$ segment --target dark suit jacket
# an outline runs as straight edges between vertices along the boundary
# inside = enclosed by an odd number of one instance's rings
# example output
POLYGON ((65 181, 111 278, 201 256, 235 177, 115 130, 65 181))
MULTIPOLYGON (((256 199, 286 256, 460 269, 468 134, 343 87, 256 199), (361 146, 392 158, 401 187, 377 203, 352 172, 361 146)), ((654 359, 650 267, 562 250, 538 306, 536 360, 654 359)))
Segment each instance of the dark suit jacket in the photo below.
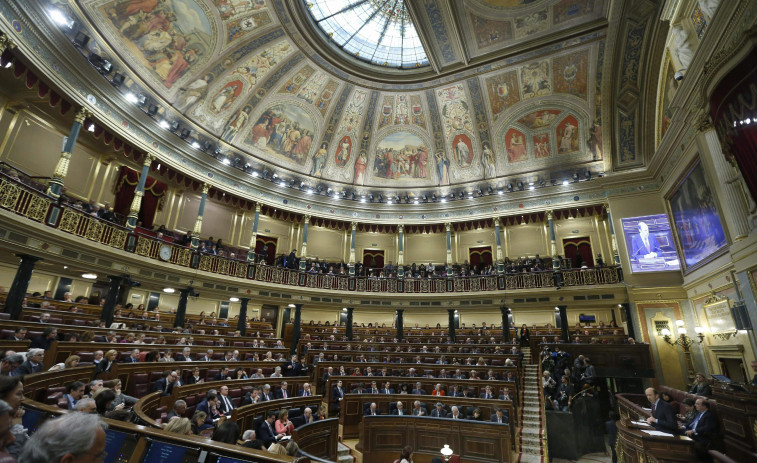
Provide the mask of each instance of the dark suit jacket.
POLYGON ((95 372, 95 376, 100 375, 98 374, 109 372, 114 362, 110 362, 104 359, 98 363, 97 364, 95 372))
MULTIPOLYGON (((509 422, 508 417, 504 415, 503 415, 502 419, 502 423, 504 424, 508 424, 509 422)), ((491 417, 490 421, 496 423, 498 419, 497 418, 496 414, 493 414, 491 417)))
POLYGON ((333 387, 332 390, 331 396, 333 401, 338 403, 338 399, 343 398, 345 391, 343 387, 341 395, 336 387, 333 387))
POLYGON ((436 409, 432 410, 430 415, 431 417, 444 418, 448 417, 448 413, 444 410, 441 410, 441 412, 435 408, 436 409))
POLYGON ((282 368, 283 372, 283 375, 288 377, 295 376, 301 376, 303 368, 302 363, 298 362, 292 363, 291 361, 287 361, 282 368), (293 368, 289 369, 289 367, 290 366, 293 368))
MULTIPOLYGON (((403 409, 403 415, 401 416, 410 416, 410 414, 407 410, 403 409)), ((399 415, 399 413, 397 409, 396 409, 392 411, 392 415, 399 415)))
MULTIPOLYGON (((364 415, 367 416, 373 416, 373 414, 371 412, 370 408, 366 410, 365 411, 364 415)), ((378 408, 375 412, 375 415, 381 415, 380 409, 379 411, 378 408)))
POLYGON ((189 358, 185 357, 182 353, 176 354, 176 358, 175 356, 176 361, 191 361, 191 358, 189 358))
POLYGON ((234 407, 232 403, 231 402, 231 397, 227 396, 228 402, 229 400, 230 408, 228 409, 226 408, 226 404, 222 396, 220 395, 217 397, 219 398, 219 402, 218 409, 222 414, 226 415, 231 413, 231 411, 234 407))
MULTIPOLYGON (((491 399, 494 399, 496 397, 494 393, 491 393, 489 397, 487 398, 491 399)), ((486 398, 486 393, 482 393, 479 398, 483 398, 482 399, 486 398)))
MULTIPOLYGON (((278 399, 282 399, 284 398, 283 391, 280 389, 278 389, 275 393, 275 398, 278 399)), ((292 392, 287 389, 287 398, 293 397, 293 396, 292 392)))
POLYGON ((37 364, 37 366, 32 366, 31 362, 28 360, 24 362, 15 370, 14 375, 16 376, 20 376, 43 371, 43 367, 42 363, 37 364))
POLYGON ((389 389, 388 393, 385 388, 382 388, 378 391, 382 394, 394 394, 395 392, 393 388, 389 388, 389 389))
POLYGON ((641 257, 652 252, 661 252, 661 249, 658 243, 654 234, 650 233, 648 237, 649 249, 645 246, 642 239, 640 235, 634 235, 632 238, 632 253, 631 257, 641 257))
POLYGON ((264 393, 261 393, 260 397, 260 401, 267 401, 274 400, 274 395, 269 390, 269 392, 268 394, 264 393))
POLYGON ((137 359, 135 359, 130 355, 120 363, 137 363, 140 361, 137 359))
MULTIPOLYGON (((301 396, 306 396, 305 391, 304 389, 300 389, 299 391, 298 389, 297 396, 303 397, 301 396)), ((312 390, 311 391, 307 391, 309 392, 307 396, 311 396, 313 395, 312 390)))
POLYGON ((161 391, 163 396, 170 395, 173 389, 174 383, 167 384, 166 378, 161 378, 154 382, 151 392, 161 391))
POLYGON ((694 429, 695 433, 694 435, 690 436, 693 440, 704 444, 708 444, 712 436, 718 429, 718 421, 712 412, 707 410, 700 418, 696 425, 696 428, 692 428, 691 424, 686 426, 686 430, 694 429))
POLYGON ((419 389, 413 389, 411 394, 426 395, 426 391, 423 389, 417 390, 419 389))
POLYGON ((30 344, 30 348, 37 348, 47 350, 51 347, 50 346, 51 340, 47 338, 43 335, 40 335, 32 340, 30 344))
POLYGON ((195 379, 194 375, 191 375, 188 377, 187 384, 196 384, 200 382, 200 380, 205 379, 201 376, 195 379))
POLYGON ((275 424, 269 424, 265 419, 258 428, 257 437, 262 440, 266 448, 272 444, 276 442, 275 424))
POLYGON ((658 420, 653 426, 658 430, 675 434, 677 429, 677 423, 674 410, 672 406, 660 398, 654 406, 652 416, 658 420))
POLYGON ((211 413, 207 399, 202 400, 197 406, 195 410, 195 412, 200 411, 204 411, 207 415, 205 422, 206 424, 213 425, 213 420, 214 418, 212 413, 211 413))

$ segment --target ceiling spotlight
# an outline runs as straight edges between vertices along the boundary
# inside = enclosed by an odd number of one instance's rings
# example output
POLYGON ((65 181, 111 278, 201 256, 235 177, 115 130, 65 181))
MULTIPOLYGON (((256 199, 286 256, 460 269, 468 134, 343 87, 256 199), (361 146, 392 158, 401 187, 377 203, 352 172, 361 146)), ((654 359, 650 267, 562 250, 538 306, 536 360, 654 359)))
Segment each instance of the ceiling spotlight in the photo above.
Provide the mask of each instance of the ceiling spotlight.
POLYGON ((160 120, 159 122, 159 126, 165 129, 169 129, 170 128, 170 124, 168 121, 164 120, 160 120))
POLYGON ((545 179, 541 179, 539 183, 540 186, 543 187, 546 185, 546 181, 545 179))
POLYGON ((92 273, 84 273, 83 275, 82 273, 82 278, 86 279, 90 279, 92 280, 97 279, 97 275, 92 273))
POLYGON ((239 302, 240 299, 237 297, 230 297, 229 300, 231 302, 239 302))
POLYGON ((327 191, 327 195, 330 195, 331 194, 333 190, 331 188, 327 188, 326 193, 327 191))
POLYGON ((57 9, 51 9, 49 12, 50 17, 54 22, 60 26, 65 26, 71 29, 74 25, 74 21, 66 16, 61 10, 57 9))
POLYGON ((88 131, 89 132, 94 133, 96 129, 95 124, 91 122, 87 129, 88 131))
POLYGON ((295 304, 291 303, 287 305, 289 306, 287 307, 294 308, 297 306, 295 304))
POLYGON ((170 125, 170 131, 174 132, 178 131, 180 127, 180 123, 177 121, 173 121, 170 125))
POLYGON ((140 93, 137 97, 137 104, 140 106, 144 106, 147 104, 148 100, 147 96, 143 93, 140 93))
POLYGON ((127 101, 131 103, 136 104, 138 101, 137 96, 130 92, 127 92, 124 96, 127 101))
POLYGON ((566 186, 569 185, 570 181, 569 183, 569 180, 565 179, 564 181, 563 179, 562 185, 566 186))
POLYGON ((510 192, 512 192, 514 188, 513 183, 508 183, 507 186, 507 190, 510 192))
POLYGON ((366 198, 365 196, 361 196, 360 201, 362 203, 366 203, 366 198))
POLYGON ((390 198, 389 198, 386 203, 387 205, 391 205, 393 204, 393 200, 390 198))
POLYGON ((168 293, 170 294, 175 292, 175 289, 173 288, 167 287, 163 289, 163 292, 168 293))
POLYGON ((180 132, 180 138, 185 139, 189 137, 190 133, 191 133, 189 129, 185 128, 182 128, 180 132))
POLYGON ((530 185, 529 188, 530 192, 531 191, 535 190, 535 186, 534 185, 530 185))
POLYGON ((324 187, 322 186, 324 185, 319 185, 316 187, 316 191, 320 194, 324 187))
POLYGON ((120 87, 124 83, 125 79, 125 75, 118 72, 116 72, 110 83, 116 87, 120 87))
POLYGON ((202 144, 202 149, 205 151, 209 151, 212 147, 213 145, 211 141, 207 140, 202 144))
POLYGON ((605 173, 606 172, 602 171, 597 173, 598 177, 604 177, 605 175, 605 173))
POLYGON ((409 203, 410 201, 409 195, 406 193, 404 197, 405 203, 409 203))
POLYGON ((483 196, 483 194, 484 194, 482 189, 480 187, 479 189, 478 187, 477 192, 479 196, 483 196))
POLYGON ((196 141, 192 141, 191 144, 192 147, 196 149, 200 149, 201 147, 201 145, 196 141))
POLYGON ((255 178, 259 177, 259 172, 255 170, 254 169, 251 173, 251 175, 255 178))
POLYGON ((461 199, 464 198, 465 195, 463 191, 460 191, 459 194, 459 196, 461 199))
POLYGON ((384 198, 382 194, 379 194, 378 196, 378 200, 379 202, 383 202, 384 198))
POLYGON ((444 197, 442 197, 440 201, 442 203, 446 203, 447 201, 448 200, 444 197))
POLYGON ((272 172, 272 178, 274 181, 277 177, 278 179, 278 174, 274 172, 273 174, 272 172))
POLYGON ((222 163, 226 165, 230 165, 231 163, 231 161, 227 158, 223 158, 222 163))
POLYGON ((13 62, 13 60, 12 59, 8 59, 3 66, 3 68, 8 69, 12 66, 13 62))
POLYGON ((76 34, 73 41, 75 46, 78 48, 85 48, 88 43, 90 39, 88 35, 81 31, 80 31, 76 33, 76 34))
POLYGON ((308 188, 306 192, 306 194, 311 195, 313 194, 313 190, 312 188, 308 188))
POLYGON ((524 189, 524 183, 521 181, 520 180, 517 184, 518 189, 521 191, 525 190, 524 189))
POLYGON ((417 205, 418 203, 419 205, 419 201, 417 198, 413 200, 413 204, 417 205))
POLYGON ((505 192, 501 189, 498 189, 497 193, 499 194, 497 195, 503 195, 504 193, 505 192))
POLYGON ((421 197, 424 203, 427 202, 428 202, 428 196, 426 195, 422 195, 422 197, 421 197))
POLYGON ((285 187, 286 186, 286 182, 283 180, 282 179, 279 183, 280 188, 281 187, 285 187))
POLYGON ((156 115, 158 111, 159 107, 156 105, 150 105, 148 109, 147 114, 152 117, 156 115))
POLYGON ((373 194, 370 194, 369 197, 370 201, 373 202, 374 202, 374 198, 375 199, 373 194))

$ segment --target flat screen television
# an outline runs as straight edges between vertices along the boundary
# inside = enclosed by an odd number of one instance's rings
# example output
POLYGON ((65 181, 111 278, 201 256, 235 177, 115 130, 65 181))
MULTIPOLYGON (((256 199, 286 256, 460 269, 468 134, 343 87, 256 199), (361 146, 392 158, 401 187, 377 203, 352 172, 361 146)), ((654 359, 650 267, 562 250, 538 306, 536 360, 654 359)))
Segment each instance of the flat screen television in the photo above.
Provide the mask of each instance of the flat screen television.
POLYGON ((218 457, 215 463, 251 463, 250 461, 242 460, 234 458, 223 456, 218 456, 218 457))
POLYGON ((136 447, 137 439, 135 435, 122 432, 111 429, 106 430, 106 445, 105 449, 107 453, 104 463, 128 463, 128 462, 136 447))
POLYGON ((142 459, 141 463, 197 463, 199 459, 200 453, 199 449, 186 447, 165 442, 149 440, 147 449, 142 459))
POLYGON ((580 314, 579 317, 579 322, 584 323, 593 323, 597 320, 596 319, 595 315, 588 315, 580 314))
POLYGON ((630 261, 631 273, 637 273, 667 271, 680 271, 680 265, 668 219, 664 213, 654 215, 625 218, 621 219, 627 249, 630 261))

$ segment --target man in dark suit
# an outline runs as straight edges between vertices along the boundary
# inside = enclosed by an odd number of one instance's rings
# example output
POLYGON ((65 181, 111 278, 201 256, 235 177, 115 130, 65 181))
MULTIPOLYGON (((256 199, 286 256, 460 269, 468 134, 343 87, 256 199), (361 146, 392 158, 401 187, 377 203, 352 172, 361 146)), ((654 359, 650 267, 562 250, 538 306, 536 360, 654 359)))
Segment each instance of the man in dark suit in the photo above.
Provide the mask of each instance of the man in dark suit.
POLYGON ((377 409, 377 405, 375 402, 371 403, 369 407, 365 412, 365 416, 376 416, 381 414, 379 410, 377 409))
POLYGON ((707 400, 700 398, 695 401, 695 409, 698 412, 693 421, 684 427, 684 434, 705 447, 708 445, 713 434, 718 428, 718 422, 714 415, 709 409, 710 405, 707 400))
POLYGON ((388 380, 381 389, 380 392, 380 393, 385 394, 394 394, 394 392, 395 392, 393 388, 391 388, 391 384, 388 380))
POLYGON ((169 422, 172 417, 176 416, 180 418, 184 417, 185 412, 186 414, 187 405, 185 401, 181 399, 176 400, 171 411, 167 414, 167 419, 169 422))
POLYGON ((298 376, 302 376, 303 372, 303 367, 302 363, 298 361, 297 355, 293 355, 290 360, 285 363, 282 369, 283 371, 283 375, 289 377, 298 376))
POLYGON ((122 362, 127 363, 137 363, 139 362, 139 358, 140 350, 136 348, 131 351, 131 352, 129 356, 122 362))
POLYGON ((18 368, 14 371, 12 376, 19 376, 41 372, 43 368, 44 350, 40 348, 31 348, 28 353, 26 361, 20 364, 18 368))
POLYGON ((152 387, 151 392, 161 391, 163 396, 171 395, 174 384, 176 378, 170 370, 163 371, 163 377, 154 382, 152 387))
POLYGON ((365 394, 366 392, 365 388, 363 383, 358 383, 358 385, 354 388, 352 389, 351 393, 356 394, 365 394))
POLYGON ((417 400, 413 402, 412 416, 426 416, 426 409, 422 407, 420 401, 417 400))
POLYGON ((280 385, 280 389, 275 392, 275 398, 278 399, 286 399, 290 397, 291 397, 291 395, 288 389, 288 385, 286 381, 282 381, 280 385))
POLYGON ((235 408, 231 401, 231 398, 228 396, 229 390, 228 386, 224 385, 219 388, 220 395, 218 397, 218 409, 221 414, 226 415, 230 415, 233 409, 235 408))
POLYGON ((434 410, 432 410, 430 416, 432 417, 441 418, 445 418, 447 417, 447 413, 445 409, 444 410, 444 405, 440 402, 436 402, 434 410))
POLYGON ((648 388, 645 392, 647 398, 651 404, 652 414, 647 420, 648 423, 654 426, 656 430, 675 434, 677 429, 677 423, 675 415, 675 412, 670 404, 660 398, 659 392, 653 388, 648 388))
POLYGON ((415 387, 416 388, 412 390, 412 394, 422 395, 426 395, 426 393, 425 389, 423 389, 421 384, 420 382, 416 382, 415 387))
POLYGON ((213 357, 212 359, 214 353, 213 349, 208 349, 206 353, 207 354, 198 360, 203 361, 213 361, 213 357))
POLYGON ((52 341, 57 340, 57 328, 53 327, 47 327, 40 336, 34 338, 30 344, 30 348, 37 348, 45 350, 48 350, 52 341))
POLYGON ((182 351, 182 352, 177 354, 176 357, 176 361, 192 361, 191 356, 191 352, 189 347, 185 347, 182 351))
POLYGON ((277 434, 274 427, 275 415, 275 411, 269 410, 266 414, 266 419, 263 421, 258 429, 257 434, 258 438, 263 441, 264 445, 266 448, 276 442, 284 436, 284 434, 277 434))
POLYGON ((491 386, 487 385, 484 393, 480 394, 480 398, 485 399, 494 399, 495 397, 493 392, 491 386))
POLYGON ((212 392, 208 392, 205 399, 198 404, 195 411, 202 411, 206 413, 207 417, 204 423, 212 425, 214 420, 221 416, 217 409, 217 404, 218 398, 216 393, 212 392))
POLYGON ((232 379, 231 377, 230 370, 228 366, 224 366, 214 377, 213 379, 216 381, 224 380, 228 379, 232 379))
POLYGON ((274 396, 271 392, 271 386, 267 384, 263 385, 263 390, 260 396, 260 401, 267 401, 274 400, 274 396))
POLYGON ((309 383, 304 383, 302 389, 297 392, 297 396, 304 397, 308 396, 312 396, 312 393, 311 388, 309 383))
POLYGON ((333 404, 333 410, 339 411, 341 406, 341 402, 344 397, 344 391, 341 379, 333 388, 331 392, 331 397, 333 404))
POLYGON ((645 222, 639 222, 638 227, 639 234, 632 237, 632 258, 653 258, 658 256, 662 251, 656 239, 655 235, 649 233, 649 228, 645 222))
POLYGON ((512 401, 514 400, 512 395, 508 387, 505 387, 502 394, 499 396, 499 400, 507 400, 512 401))
POLYGON ((498 408, 493 416, 492 414, 490 421, 496 423, 508 424, 510 422, 509 421, 508 417, 504 414, 504 410, 500 408, 498 408))
POLYGON ((396 407, 396 409, 392 411, 392 415, 405 416, 410 414, 404 408, 404 406, 402 402, 397 402, 396 407))

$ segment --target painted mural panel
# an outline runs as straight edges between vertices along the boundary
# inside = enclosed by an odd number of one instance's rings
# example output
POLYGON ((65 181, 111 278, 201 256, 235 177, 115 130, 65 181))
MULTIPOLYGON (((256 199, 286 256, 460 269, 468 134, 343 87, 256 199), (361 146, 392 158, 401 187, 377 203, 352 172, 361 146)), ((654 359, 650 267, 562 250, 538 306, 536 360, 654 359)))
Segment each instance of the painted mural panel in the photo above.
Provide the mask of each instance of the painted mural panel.
POLYGON ((515 37, 520 38, 546 31, 549 25, 548 16, 548 11, 545 9, 515 18, 515 37))
POLYGON ((296 94, 300 88, 316 71, 309 65, 305 65, 300 69, 292 76, 288 79, 286 83, 280 88, 279 93, 296 94))
POLYGON ((235 19, 239 17, 253 12, 262 10, 266 8, 265 0, 213 0, 214 5, 216 6, 222 19, 227 20, 235 19))
POLYGON ((110 24, 120 41, 116 46, 126 48, 131 58, 150 71, 151 77, 169 90, 195 67, 199 67, 209 59, 215 43, 215 23, 210 23, 208 7, 193 0, 174 0, 158 2, 157 0, 118 0, 98 3, 97 12, 110 24))
POLYGON ((314 104, 315 106, 321 113, 324 117, 332 100, 332 99, 338 88, 338 82, 330 78, 327 84, 323 88, 320 93, 320 95, 314 104))
POLYGON ((380 117, 379 118, 378 129, 391 125, 393 121, 394 103, 394 95, 385 95, 382 100, 380 117))
POLYGON ((272 20, 269 13, 266 11, 257 11, 245 17, 241 17, 225 22, 226 38, 226 43, 227 45, 236 40, 243 37, 256 30, 272 24, 272 20))
POLYGON ((517 122, 531 129, 536 129, 546 127, 552 124, 557 118, 561 111, 553 109, 543 110, 533 112, 526 115, 519 119, 517 122))
POLYGON ((496 178, 496 157, 494 152, 491 148, 489 143, 482 143, 482 164, 484 168, 484 178, 489 179, 496 178))
POLYGON ((658 145, 670 126, 673 113, 671 107, 671 103, 678 89, 678 82, 674 79, 675 70, 670 55, 666 52, 665 64, 663 68, 663 72, 661 84, 659 110, 659 130, 658 145))
POLYGON ((460 130, 464 130, 473 131, 473 125, 465 92, 462 84, 457 84, 452 86, 437 90, 436 94, 439 101, 445 137, 449 137, 453 131, 460 130))
POLYGON ((555 58, 553 62, 553 72, 554 92, 574 95, 583 99, 587 99, 587 94, 588 82, 587 78, 588 58, 588 50, 584 50, 579 52, 566 55, 555 58))
POLYGON ((552 94, 552 85, 550 69, 550 61, 546 60, 538 62, 531 63, 521 68, 521 84, 522 98, 525 99, 552 94))
POLYGON ((472 143, 468 135, 464 134, 458 134, 453 138, 452 143, 453 160, 454 164, 457 168, 464 168, 468 167, 472 164, 475 154, 472 143))
POLYGON ((549 133, 541 133, 533 136, 534 158, 536 159, 549 158, 551 155, 551 149, 549 137, 549 133))
POLYGON ((471 14, 470 19, 473 26, 473 32, 478 48, 485 48, 502 43, 513 38, 513 28, 512 23, 508 20, 496 20, 480 16, 475 14, 471 14))
POLYGON ((368 92, 364 90, 356 90, 346 108, 340 124, 340 131, 348 135, 356 136, 359 129, 363 114, 364 109, 368 98, 368 92))
POLYGON ((501 115, 503 111, 520 101, 519 87, 516 70, 512 70, 489 77, 485 80, 486 87, 492 115, 494 116, 494 121, 501 115))
POLYGON ((562 120, 558 125, 556 129, 556 134, 558 142, 558 154, 565 154, 578 151, 579 147, 578 129, 579 127, 577 119, 573 116, 569 115, 562 120))
POLYGON ((352 140, 349 136, 344 136, 340 141, 337 147, 334 158, 336 166, 343 167, 350 161, 351 157, 352 149, 353 145, 352 140))
POLYGON ((229 120, 223 130, 221 137, 225 142, 231 142, 248 121, 252 108, 250 105, 246 105, 235 113, 229 120))
POLYGON ((389 180, 401 180, 424 179, 428 177, 428 165, 429 157, 427 145, 418 135, 409 132, 399 131, 385 136, 377 145, 374 155, 372 168, 373 176, 389 180))
POLYGON ((588 15, 593 13, 595 6, 595 0, 562 0, 553 7, 553 23, 557 25, 569 21, 588 15))
POLYGON ((426 123, 425 114, 423 106, 421 97, 418 95, 411 95, 410 99, 410 103, 411 119, 413 124, 422 128, 426 129, 426 123))
POLYGON ((506 133, 505 138, 505 144, 507 151, 507 157, 508 163, 515 163, 525 161, 528 157, 526 148, 525 135, 520 131, 511 127, 506 133))
POLYGON ((315 124, 310 115, 302 108, 293 104, 275 104, 264 111, 255 123, 245 140, 246 143, 268 153, 282 156, 302 166, 307 162, 315 131, 315 124))

